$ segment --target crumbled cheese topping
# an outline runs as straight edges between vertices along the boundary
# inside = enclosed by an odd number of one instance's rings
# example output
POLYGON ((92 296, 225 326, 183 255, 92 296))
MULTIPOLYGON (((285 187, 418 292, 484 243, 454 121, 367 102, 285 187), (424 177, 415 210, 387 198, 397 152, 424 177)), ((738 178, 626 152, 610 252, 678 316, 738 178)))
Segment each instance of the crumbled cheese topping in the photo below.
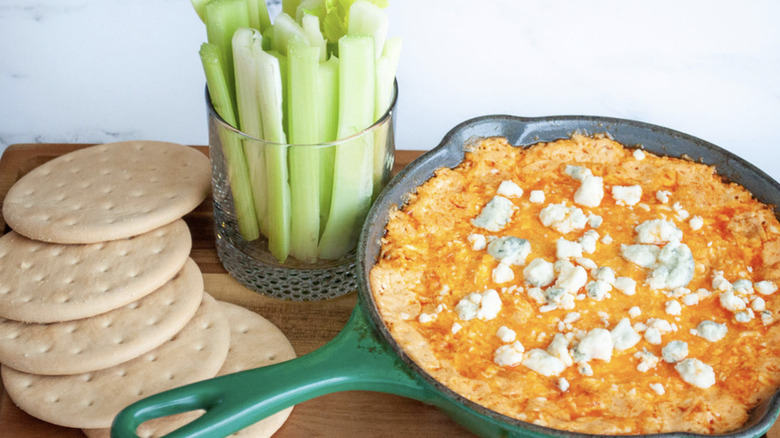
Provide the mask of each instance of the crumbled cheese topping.
POLYGON ((510 199, 497 195, 490 200, 481 211, 478 217, 471 221, 472 225, 494 232, 502 230, 511 220, 512 215, 516 208, 510 199))
POLYGON ((529 202, 534 203, 543 203, 545 200, 545 195, 543 191, 541 190, 534 190, 530 192, 529 198, 529 202))
POLYGON ((689 225, 692 230, 696 231, 702 228, 704 223, 703 219, 701 216, 695 215, 689 221, 689 225))
POLYGON ((493 319, 497 316, 501 309, 502 303, 497 291, 493 289, 489 289, 481 293, 472 292, 459 301, 455 308, 459 318, 464 321, 467 321, 476 318, 482 320, 488 320, 493 319))
POLYGON ((582 248, 585 253, 592 254, 596 251, 596 247, 599 236, 598 232, 591 230, 587 230, 583 235, 578 241, 582 248))
POLYGON ((613 344, 615 350, 622 351, 630 348, 637 344, 642 338, 633 328, 629 319, 630 318, 622 318, 618 324, 610 332, 612 338, 613 344))
POLYGON ((516 341, 516 332, 513 330, 505 326, 501 326, 497 331, 496 335, 505 343, 510 343, 516 341))
POLYGON ((526 355, 522 363, 526 367, 544 376, 556 376, 563 372, 566 367, 562 361, 556 357, 551 355, 547 351, 540 349, 531 349, 526 355))
POLYGON ((487 241, 486 237, 482 234, 476 233, 471 233, 467 238, 467 240, 473 250, 478 251, 485 249, 487 246, 487 241))
POLYGON ((518 340, 510 344, 504 345, 497 348, 494 353, 494 363, 500 366, 507 366, 511 367, 516 366, 523 362, 524 354, 524 347, 518 340))
POLYGON ((673 340, 668 343, 662 350, 662 356, 665 362, 670 363, 676 363, 681 361, 687 357, 688 353, 688 344, 685 342, 677 340, 673 340))
POLYGON ((505 236, 492 239, 487 246, 487 252, 502 263, 513 265, 524 265, 527 257, 531 251, 531 245, 526 239, 522 239, 514 236, 505 236))
POLYGON ((536 258, 530 262, 523 271, 523 274, 526 282, 534 286, 541 287, 548 286, 554 281, 555 277, 554 264, 540 258, 536 258))
POLYGON ((636 292, 636 281, 629 277, 625 277, 621 276, 616 278, 613 286, 620 291, 627 295, 634 295, 636 292))
POLYGON ((664 190, 660 190, 656 192, 656 199, 663 204, 665 204, 669 202, 671 193, 672 192, 664 190))
POLYGON ((567 165, 565 168, 564 173, 581 182, 586 176, 592 176, 592 172, 588 168, 581 166, 567 165))
POLYGON ((665 393, 665 389, 662 383, 650 383, 649 385, 651 389, 659 395, 664 395, 665 393))
POLYGON ((569 353, 568 347, 569 341, 566 336, 561 333, 556 333, 553 338, 550 344, 548 345, 547 352, 551 355, 557 358, 567 367, 573 365, 573 360, 569 353))
POLYGON ((644 222, 635 228, 636 234, 636 242, 643 244, 661 244, 671 242, 681 242, 683 237, 683 233, 672 221, 657 219, 644 222))
POLYGON ((611 360, 613 348, 613 342, 611 332, 602 328, 594 328, 588 332, 586 336, 574 347, 572 354, 574 361, 578 363, 588 362, 592 359, 598 359, 607 362, 611 360))
POLYGON ((566 206, 564 202, 560 204, 549 204, 540 211, 539 217, 543 225, 551 228, 562 234, 565 234, 577 230, 583 229, 587 223, 587 218, 581 209, 573 206, 566 206))
POLYGON ((571 258, 582 257, 583 249, 582 243, 569 241, 562 237, 556 241, 556 257, 559 259, 567 259, 571 258))
POLYGON ((612 192, 612 196, 618 205, 634 205, 640 202, 642 194, 642 188, 638 185, 634 185, 632 186, 613 186, 611 192, 612 192))
POLYGON ((778 290, 778 286, 773 282, 764 280, 765 281, 760 281, 755 284, 754 287, 757 292, 763 295, 770 295, 774 293, 778 290))
POLYGON ((522 188, 518 186, 514 181, 504 180, 499 186, 497 190, 496 194, 502 196, 509 198, 518 198, 522 196, 524 192, 522 188))
POLYGON ((632 154, 633 158, 637 160, 643 160, 646 156, 646 154, 640 149, 635 149, 632 154))
POLYGON ((694 335, 698 336, 711 342, 716 342, 724 338, 728 330, 727 326, 724 324, 719 324, 713 321, 705 320, 700 323, 694 331, 695 331, 694 335))
POLYGON ((603 178, 597 176, 587 175, 582 178, 580 186, 575 193, 573 199, 575 203, 588 207, 598 207, 604 197, 603 178))
POLYGON ((692 358, 687 358, 675 365, 675 370, 677 370, 681 378, 687 383, 700 388, 708 388, 714 384, 715 384, 715 375, 712 367, 709 365, 702 362, 698 359, 692 358))
POLYGON ((492 270, 492 280, 497 284, 503 284, 507 283, 511 281, 515 278, 514 272, 509 264, 502 261, 492 270))
POLYGON ((640 362, 637 366, 637 370, 641 372, 646 372, 655 367, 659 363, 659 358, 645 348, 642 349, 642 350, 635 353, 633 357, 638 358, 640 362))

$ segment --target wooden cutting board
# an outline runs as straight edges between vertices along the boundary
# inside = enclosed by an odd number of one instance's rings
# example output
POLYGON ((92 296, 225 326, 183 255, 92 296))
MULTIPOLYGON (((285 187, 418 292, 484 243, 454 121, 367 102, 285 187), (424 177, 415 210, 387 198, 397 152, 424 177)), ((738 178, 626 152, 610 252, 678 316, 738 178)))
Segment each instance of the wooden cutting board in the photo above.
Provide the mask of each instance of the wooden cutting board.
MULTIPOLYGON (((437 410, 420 402, 392 395, 372 392, 349 391, 325 395, 297 405, 288 420, 274 437, 328 437, 339 436, 382 437, 404 437, 415 436, 453 438, 473 436, 437 410)), ((264 297, 245 288, 228 275, 218 259, 214 243, 211 203, 209 199, 185 217, 193 238, 192 257, 203 271, 206 290, 218 299, 238 304, 257 312, 276 324, 289 338, 299 356, 310 352, 324 345, 338 333, 345 324, 356 303, 357 295, 353 293, 331 300, 309 303, 290 302, 264 297)), ((57 156, 87 146, 83 144, 19 144, 8 147, 0 159, 0 204, 13 183, 33 168, 57 156)), ((4 391, 0 382, 0 438, 84 438, 80 430, 55 426, 33 418, 16 407, 4 391)), ((420 155, 422 151, 397 151, 394 172, 399 170, 420 155)), ((780 438, 780 426, 776 425, 766 434, 770 438, 780 438)), ((197 146, 204 154, 208 154, 207 147, 197 146)), ((5 224, 0 215, 0 224, 5 229, 5 224)))
MULTIPOLYGON (((352 391, 325 395, 297 405, 288 420, 274 437, 358 436, 365 437, 418 436, 451 438, 473 436, 434 408, 413 400, 383 393, 352 391)), ((299 356, 310 352, 324 345, 338 333, 345 324, 356 303, 357 295, 353 293, 331 300, 307 303, 283 301, 265 297, 246 289, 225 272, 217 256, 214 242, 211 201, 207 200, 185 218, 193 238, 192 257, 203 271, 206 290, 218 299, 236 303, 259 313, 277 325, 289 338, 299 356)), ((87 146, 82 144, 16 144, 8 147, 0 159, 0 202, 14 182, 33 168, 57 156, 87 146)), ((0 384, 0 438, 83 438, 81 431, 52 425, 29 416, 14 405, 0 384)), ((421 151, 397 151, 396 171, 420 155, 421 151)), ((196 147, 207 155, 207 147, 196 147)), ((1 220, 0 224, 5 229, 5 222, 1 220)))

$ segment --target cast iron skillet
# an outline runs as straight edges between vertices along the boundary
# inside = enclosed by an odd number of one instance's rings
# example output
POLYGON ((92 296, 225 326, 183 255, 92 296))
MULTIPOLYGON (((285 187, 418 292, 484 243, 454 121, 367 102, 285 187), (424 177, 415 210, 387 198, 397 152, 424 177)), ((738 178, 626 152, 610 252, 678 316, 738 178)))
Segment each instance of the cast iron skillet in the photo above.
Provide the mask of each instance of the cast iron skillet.
MULTIPOLYGON (((171 433, 168 437, 223 437, 287 407, 327 393, 350 390, 363 390, 387 392, 419 400, 436 406, 467 429, 481 436, 578 437, 595 436, 555 430, 516 420, 491 411, 460 396, 439 383, 414 363, 395 342, 380 317, 369 287, 368 275, 378 255, 389 213, 393 207, 398 206, 440 167, 454 167, 463 160, 465 145, 477 138, 504 136, 511 144, 520 146, 567 137, 577 131, 593 134, 606 132, 624 145, 641 147, 656 154, 690 158, 716 167, 719 174, 746 187, 762 202, 776 206, 780 205, 780 185, 751 164, 712 144, 676 131, 639 122, 610 118, 575 116, 528 118, 499 115, 475 118, 458 125, 447 134, 439 146, 420 157, 394 177, 375 202, 364 225, 358 247, 358 303, 344 329, 330 342, 316 351, 288 362, 228 375, 161 393, 140 401, 123 410, 114 421, 112 437, 135 437, 135 430, 140 423, 150 419, 201 408, 207 412, 195 421, 171 433)), ((744 438, 760 436, 768 430, 780 412, 780 395, 776 395, 755 409, 744 428, 724 436, 744 438)), ((702 436, 688 433, 655 434, 659 437, 686 436, 702 436)))

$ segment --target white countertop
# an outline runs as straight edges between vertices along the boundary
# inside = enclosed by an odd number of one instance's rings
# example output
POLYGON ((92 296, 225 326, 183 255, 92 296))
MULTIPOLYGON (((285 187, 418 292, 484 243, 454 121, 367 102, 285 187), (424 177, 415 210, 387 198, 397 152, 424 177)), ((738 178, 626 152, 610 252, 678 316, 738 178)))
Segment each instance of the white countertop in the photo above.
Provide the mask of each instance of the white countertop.
MULTIPOLYGON (((398 77, 400 89, 396 139, 398 149, 431 149, 453 126, 472 117, 490 114, 530 116, 565 115, 597 115, 638 120, 667 127, 699 137, 742 156, 780 181, 780 148, 774 143, 780 115, 780 2, 772 0, 726 1, 687 0, 622 1, 512 0, 390 0, 390 33, 405 39, 398 77)), ((133 139, 151 139, 193 144, 207 144, 206 119, 203 97, 204 79, 197 52, 205 37, 205 29, 187 0, 0 0, 0 148, 22 142, 103 142, 133 139)))

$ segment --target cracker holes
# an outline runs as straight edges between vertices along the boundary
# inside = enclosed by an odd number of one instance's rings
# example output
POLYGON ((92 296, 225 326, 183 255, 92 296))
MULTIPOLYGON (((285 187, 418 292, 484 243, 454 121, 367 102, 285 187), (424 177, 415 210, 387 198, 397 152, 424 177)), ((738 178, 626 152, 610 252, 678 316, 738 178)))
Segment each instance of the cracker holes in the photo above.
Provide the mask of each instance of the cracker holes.
POLYGON ((92 182, 90 181, 82 181, 82 182, 78 184, 78 188, 82 189, 82 190, 91 188, 92 186, 92 182))

